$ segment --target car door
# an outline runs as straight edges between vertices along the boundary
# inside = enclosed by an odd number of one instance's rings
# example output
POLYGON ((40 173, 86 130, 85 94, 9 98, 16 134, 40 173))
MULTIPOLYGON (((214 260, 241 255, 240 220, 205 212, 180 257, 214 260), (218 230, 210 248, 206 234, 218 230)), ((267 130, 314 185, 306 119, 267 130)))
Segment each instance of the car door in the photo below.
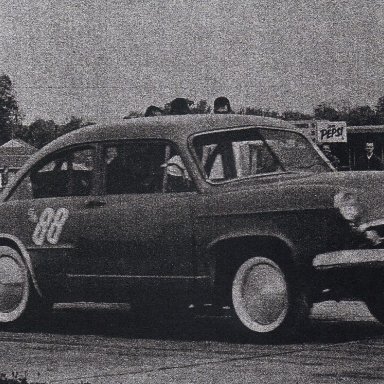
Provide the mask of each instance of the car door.
POLYGON ((68 299, 68 287, 66 277, 68 265, 77 249, 81 212, 92 194, 95 186, 95 174, 94 165, 95 147, 91 145, 82 146, 76 145, 75 147, 67 148, 51 154, 37 163, 23 178, 3 207, 12 214, 12 219, 2 225, 2 232, 11 234, 20 240, 27 249, 31 256, 35 273, 38 278, 40 287, 46 296, 51 298, 55 301, 68 299))
POLYGON ((92 295, 96 295, 101 300, 133 300, 144 295, 146 298, 172 294, 185 296, 192 293, 194 278, 194 246, 191 210, 196 194, 185 168, 180 170, 182 181, 175 179, 173 187, 171 179, 179 176, 170 175, 176 171, 168 166, 167 161, 177 155, 168 143, 161 141, 127 141, 105 145, 102 164, 103 184, 102 193, 94 197, 82 214, 81 223, 81 231, 78 256, 71 263, 70 279, 74 288, 87 286, 92 295))

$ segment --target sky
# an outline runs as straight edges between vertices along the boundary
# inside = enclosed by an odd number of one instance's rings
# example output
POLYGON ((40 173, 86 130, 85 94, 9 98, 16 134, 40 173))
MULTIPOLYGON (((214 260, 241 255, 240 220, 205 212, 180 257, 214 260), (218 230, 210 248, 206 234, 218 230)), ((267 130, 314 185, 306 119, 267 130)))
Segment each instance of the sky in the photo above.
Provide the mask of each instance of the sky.
POLYGON ((229 98, 234 109, 247 106, 266 108, 279 111, 292 110, 309 113, 313 112, 313 107, 324 101, 360 105, 375 105, 379 97, 384 95, 384 1, 380 0, 172 0, 0 0, 0 72, 9 75, 13 83, 18 103, 27 123, 39 118, 52 119, 58 123, 66 121, 72 116, 88 119, 123 117, 133 110, 143 112, 150 104, 162 106, 176 97, 186 97, 196 101, 204 98, 212 105, 215 97, 224 95, 229 98))

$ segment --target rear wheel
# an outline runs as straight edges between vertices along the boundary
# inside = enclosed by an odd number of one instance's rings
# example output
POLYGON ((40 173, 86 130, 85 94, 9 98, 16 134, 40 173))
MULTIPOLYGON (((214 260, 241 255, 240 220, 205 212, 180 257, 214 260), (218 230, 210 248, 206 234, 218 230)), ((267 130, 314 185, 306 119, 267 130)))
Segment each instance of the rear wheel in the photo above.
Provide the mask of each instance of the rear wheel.
POLYGON ((239 329, 249 335, 269 338, 278 336, 283 337, 295 335, 308 318, 309 308, 304 292, 295 287, 288 271, 270 258, 262 257, 254 257, 245 261, 237 270, 232 283, 232 302, 236 324, 239 329))
POLYGON ((49 304, 43 302, 34 291, 29 279, 27 266, 18 252, 13 248, 6 246, 0 246, 0 324, 9 324, 20 323, 24 320, 35 320, 43 313, 47 313, 46 308, 50 308, 49 304), (46 310, 42 311, 43 307, 46 310))

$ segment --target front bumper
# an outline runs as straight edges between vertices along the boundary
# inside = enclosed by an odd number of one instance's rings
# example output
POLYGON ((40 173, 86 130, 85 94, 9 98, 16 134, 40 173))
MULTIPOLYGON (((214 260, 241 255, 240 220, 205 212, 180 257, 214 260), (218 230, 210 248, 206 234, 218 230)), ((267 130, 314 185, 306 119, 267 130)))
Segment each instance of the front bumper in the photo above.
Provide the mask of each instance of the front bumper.
POLYGON ((317 255, 313 260, 312 264, 314 268, 318 270, 334 268, 342 268, 363 266, 366 267, 384 267, 384 249, 354 249, 350 250, 343 250, 325 253, 317 255))

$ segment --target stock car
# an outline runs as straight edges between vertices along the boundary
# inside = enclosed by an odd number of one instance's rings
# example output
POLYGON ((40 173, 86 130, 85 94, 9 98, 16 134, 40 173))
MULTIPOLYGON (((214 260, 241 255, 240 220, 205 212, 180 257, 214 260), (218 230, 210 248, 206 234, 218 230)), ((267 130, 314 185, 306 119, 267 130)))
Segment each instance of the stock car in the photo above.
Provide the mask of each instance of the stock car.
POLYGON ((252 337, 282 337, 302 332, 313 303, 327 300, 356 299, 365 301, 373 315, 384 322, 383 298, 384 172, 337 172, 312 142, 286 122, 275 119, 241 115, 189 115, 142 118, 97 124, 85 127, 58 138, 31 157, 3 193, 0 202, 0 324, 27 322, 46 312, 55 302, 127 302, 139 311, 158 303, 169 311, 192 304, 197 307, 209 304, 214 308, 229 308, 232 326, 252 337))

